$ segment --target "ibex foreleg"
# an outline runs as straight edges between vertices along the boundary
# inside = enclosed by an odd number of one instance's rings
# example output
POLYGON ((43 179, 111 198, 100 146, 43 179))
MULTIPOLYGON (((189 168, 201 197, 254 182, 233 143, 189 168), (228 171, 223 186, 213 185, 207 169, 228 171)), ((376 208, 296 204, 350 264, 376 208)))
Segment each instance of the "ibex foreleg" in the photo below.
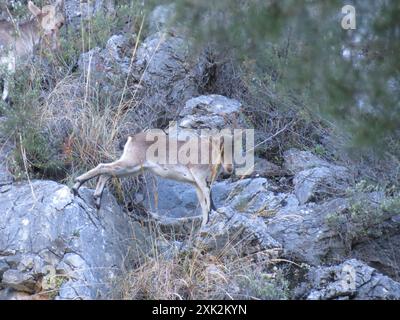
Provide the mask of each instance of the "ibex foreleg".
POLYGON ((192 174, 196 184, 195 186, 196 188, 198 199, 202 209, 202 226, 204 226, 208 223, 209 219, 209 216, 211 208, 211 192, 206 180, 206 176, 204 176, 202 171, 198 170, 199 171, 191 169, 192 173, 192 174))

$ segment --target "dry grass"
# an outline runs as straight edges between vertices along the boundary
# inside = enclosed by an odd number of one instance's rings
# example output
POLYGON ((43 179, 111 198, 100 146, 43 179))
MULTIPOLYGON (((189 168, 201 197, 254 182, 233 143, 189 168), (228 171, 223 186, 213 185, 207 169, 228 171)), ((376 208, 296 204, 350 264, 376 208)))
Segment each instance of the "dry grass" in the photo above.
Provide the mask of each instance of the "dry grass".
MULTIPOLYGON (((61 52, 50 52, 41 46, 38 51, 40 53, 29 66, 23 66, 15 76, 12 91, 12 108, 5 106, 1 112, 7 116, 5 134, 25 145, 29 173, 41 178, 51 178, 59 180, 87 169, 104 160, 108 161, 115 157, 114 145, 119 133, 124 114, 121 110, 125 110, 136 104, 135 98, 123 99, 124 93, 116 89, 117 102, 111 100, 108 93, 101 89, 89 72, 79 75, 74 72, 80 54, 96 45, 103 45, 112 33, 113 29, 108 22, 112 17, 98 15, 81 23, 79 34, 70 27, 68 34, 63 35, 63 44, 61 52), (56 175, 45 167, 54 159, 59 170, 56 175)), ((136 3, 128 3, 120 6, 123 13, 115 23, 120 25, 129 13, 135 8, 136 3)), ((129 28, 130 34, 136 31, 137 20, 145 18, 139 13, 133 15, 125 28, 129 28)), ((135 51, 140 40, 139 35, 134 46, 135 51)), ((122 80, 127 86, 129 74, 122 80)), ((21 168, 15 168, 15 172, 26 169, 21 164, 21 168)), ((143 22, 139 30, 140 35, 143 22)))
MULTIPOLYGON (((50 126, 55 122, 60 123, 60 119, 66 119, 68 122, 70 137, 71 157, 73 162, 72 175, 75 171, 84 170, 97 164, 101 161, 109 161, 116 157, 116 151, 114 147, 114 141, 117 133, 122 123, 117 110, 110 104, 99 105, 95 99, 89 98, 82 93, 82 78, 70 77, 63 80, 58 87, 53 90, 45 104, 41 106, 42 120, 44 125, 50 126)), ((91 92, 96 92, 96 88, 91 88, 91 92)), ((61 129, 56 127, 54 130, 61 129)))
POLYGON ((196 244, 196 240, 189 235, 182 241, 171 240, 171 235, 168 235, 169 240, 156 228, 151 230, 151 247, 145 255, 141 264, 136 268, 125 273, 113 284, 114 290, 112 298, 117 299, 170 299, 174 300, 205 299, 288 299, 290 295, 289 286, 282 273, 271 258, 269 252, 260 252, 243 256, 237 251, 233 243, 225 246, 224 250, 204 252, 196 244))

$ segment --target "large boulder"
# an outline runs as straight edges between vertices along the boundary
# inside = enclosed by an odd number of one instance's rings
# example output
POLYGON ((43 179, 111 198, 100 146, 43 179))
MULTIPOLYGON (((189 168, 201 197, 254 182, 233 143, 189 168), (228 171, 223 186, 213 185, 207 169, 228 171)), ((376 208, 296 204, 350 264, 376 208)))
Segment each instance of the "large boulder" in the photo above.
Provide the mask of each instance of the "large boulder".
POLYGON ((400 283, 395 281, 388 277, 381 274, 375 269, 356 259, 350 259, 338 265, 327 267, 312 267, 306 276, 307 281, 303 283, 295 290, 297 298, 304 298, 312 300, 334 300, 352 299, 365 300, 388 299, 400 299, 400 283))
POLYGON ((285 169, 294 174, 298 173, 305 170, 310 169, 317 167, 329 167, 330 163, 320 158, 309 151, 304 151, 294 148, 292 148, 285 151, 283 155, 284 161, 283 165, 285 169))
MULTIPOLYGON (((191 44, 184 36, 167 32, 157 32, 146 37, 139 45, 132 61, 129 61, 129 74, 115 73, 116 77, 111 73, 112 78, 117 78, 121 74, 124 81, 118 84, 118 88, 126 88, 122 91, 117 92, 120 100, 122 93, 128 102, 128 107, 119 131, 120 136, 125 136, 146 128, 165 128, 169 123, 177 118, 186 101, 195 96, 199 95, 198 84, 198 78, 202 76, 204 70, 190 50, 191 44)), ((103 51, 94 52, 94 56, 101 56, 103 51)), ((103 86, 111 86, 106 82, 103 86)), ((100 61, 100 70, 103 65, 100 61)), ((119 101, 115 104, 119 106, 119 101)))
POLYGON ((280 243, 270 236, 267 226, 260 217, 256 217, 246 214, 241 214, 236 212, 229 207, 222 207, 215 213, 211 215, 210 222, 207 226, 203 227, 197 237, 196 246, 209 252, 213 252, 215 255, 222 254, 233 254, 236 256, 254 254, 258 252, 268 252, 270 258, 277 258, 281 252, 282 248, 280 243), (228 253, 228 248, 231 248, 228 253))
POLYGON ((277 210, 276 214, 267 218, 268 229, 271 236, 282 244, 285 256, 289 259, 306 263, 315 266, 328 262, 333 263, 341 262, 345 257, 359 257, 369 264, 374 264, 379 270, 396 272, 387 255, 391 249, 391 257, 398 255, 398 251, 390 242, 398 233, 400 229, 400 213, 394 209, 383 209, 384 201, 392 201, 387 199, 379 192, 371 193, 359 193, 347 198, 337 198, 318 204, 296 205, 294 202, 277 210))
POLYGON ((96 47, 87 52, 82 53, 78 61, 78 66, 81 73, 86 75, 93 81, 101 81, 104 86, 108 82, 114 82, 122 76, 126 77, 129 72, 130 59, 128 55, 129 45, 129 39, 123 35, 113 35, 108 40, 104 49, 96 47))
POLYGON ((203 95, 188 100, 185 104, 185 106, 179 115, 178 126, 183 129, 216 129, 221 130, 227 128, 237 128, 240 120, 240 113, 242 105, 239 101, 219 95, 213 94, 211 95, 203 95))
MULTIPOLYGON (((400 281, 400 271, 398 263, 400 256, 400 235, 398 231, 390 232, 377 238, 372 241, 366 241, 359 243, 354 246, 352 255, 353 257, 362 261, 367 261, 370 266, 391 277, 397 281, 400 281)), ((396 223, 394 222, 397 218, 397 225, 399 224, 400 216, 392 217, 392 221, 387 221, 386 225, 390 224, 393 227, 396 223)))
MULTIPOLYGON (((212 186, 211 194, 216 207, 228 206, 240 213, 244 213, 253 214, 259 216, 267 216, 275 213, 275 211, 281 207, 283 203, 298 204, 298 202, 291 194, 277 193, 264 177, 254 179, 242 179, 236 182, 225 180, 219 182, 215 182, 212 186)), ((140 197, 144 206, 152 216, 156 217, 159 221, 170 224, 174 219, 187 218, 197 219, 201 217, 201 212, 194 187, 189 184, 155 177, 150 177, 145 185, 145 190, 141 193, 140 197)))
POLYGON ((151 212, 153 216, 166 221, 170 219, 175 219, 195 217, 201 215, 201 211, 194 186, 187 183, 177 182, 173 180, 164 179, 154 176, 147 175, 146 182, 144 187, 145 191, 143 193, 144 197, 142 196, 144 206, 151 212))
POLYGON ((252 176, 260 177, 275 177, 284 176, 288 173, 279 166, 265 159, 259 157, 255 157, 254 160, 254 166, 252 174, 252 176))
POLYGON ((298 203, 292 195, 277 192, 268 180, 264 178, 256 178, 254 179, 243 179, 233 182, 225 180, 215 184, 212 190, 213 199, 217 207, 223 206, 227 206, 240 213, 250 214, 254 216, 267 217, 273 215, 284 206, 288 206, 297 205, 298 203))
MULTIPOLYGON (((219 213, 213 212, 208 232, 210 241, 206 242, 206 247, 213 249, 218 248, 231 239, 233 234, 245 224, 245 230, 255 230, 261 225, 264 233, 271 237, 282 246, 282 257, 301 263, 317 266, 326 263, 338 263, 347 258, 355 257, 361 259, 381 271, 393 277, 398 277, 398 270, 393 262, 393 257, 398 256, 397 246, 400 223, 399 212, 395 210, 381 209, 386 199, 381 192, 363 193, 356 193, 348 197, 329 199, 321 203, 300 204, 295 194, 281 192, 279 187, 264 178, 225 180, 213 183, 212 196, 219 213), (214 233, 215 237, 210 236, 214 233)), ((200 224, 201 218, 194 188, 181 183, 159 179, 157 198, 159 205, 163 210, 156 210, 154 214, 161 225, 172 226, 181 233, 189 233, 193 231, 193 223, 200 224)), ((254 250, 249 244, 249 250, 254 250)))
POLYGON ((316 201, 334 195, 343 195, 349 184, 350 178, 349 173, 346 167, 332 165, 328 167, 318 167, 304 170, 296 174, 293 180, 294 187, 294 191, 300 203, 303 204, 312 200, 316 201))
POLYGON ((312 265, 318 265, 327 260, 340 261, 347 253, 345 244, 342 242, 338 231, 332 229, 326 222, 326 218, 330 213, 335 212, 339 214, 345 210, 348 206, 347 201, 341 198, 332 200, 320 205, 313 204, 307 205, 289 205, 277 210, 273 216, 269 217, 267 223, 270 234, 284 246, 284 255, 289 259, 297 261, 305 262, 312 265))
POLYGON ((124 263, 131 263, 139 259, 139 255, 131 255, 142 250, 145 239, 141 229, 137 223, 131 221, 123 213, 113 197, 106 192, 101 211, 97 211, 93 205, 91 190, 82 187, 79 197, 74 197, 68 187, 51 181, 38 181, 12 184, 6 192, 0 193, 0 297, 7 299, 19 298, 23 294, 31 298, 40 297, 63 299, 89 299, 106 298, 110 291, 111 283, 125 267, 124 263), (133 246, 138 246, 139 250, 128 250, 133 246))
POLYGON ((350 172, 346 167, 333 164, 322 159, 308 151, 302 151, 294 148, 285 151, 283 156, 284 160, 283 168, 288 172, 294 174, 293 184, 295 193, 301 204, 304 204, 310 201, 317 201, 328 197, 342 195, 353 179, 350 172))
POLYGON ((185 101, 198 94, 196 81, 191 71, 194 67, 194 62, 190 55, 190 43, 184 38, 178 35, 172 35, 162 32, 158 32, 147 37, 139 47, 136 53, 133 68, 135 73, 140 75, 141 95, 141 104, 152 110, 152 112, 159 112, 159 117, 165 117, 172 119, 178 114, 185 101))

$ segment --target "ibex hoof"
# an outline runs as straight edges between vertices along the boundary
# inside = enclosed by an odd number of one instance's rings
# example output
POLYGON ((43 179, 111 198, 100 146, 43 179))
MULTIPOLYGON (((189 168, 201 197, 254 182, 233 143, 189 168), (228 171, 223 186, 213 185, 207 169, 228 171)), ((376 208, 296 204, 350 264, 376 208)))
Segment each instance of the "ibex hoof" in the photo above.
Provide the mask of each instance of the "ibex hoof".
POLYGON ((203 220, 201 226, 201 228, 203 228, 207 226, 209 221, 208 220, 206 221, 203 220))
POLYGON ((95 198, 95 206, 97 210, 99 210, 101 206, 101 198, 99 197, 100 198, 95 198))
POLYGON ((80 184, 78 181, 71 189, 74 195, 77 196, 78 194, 78 190, 80 186, 80 184))

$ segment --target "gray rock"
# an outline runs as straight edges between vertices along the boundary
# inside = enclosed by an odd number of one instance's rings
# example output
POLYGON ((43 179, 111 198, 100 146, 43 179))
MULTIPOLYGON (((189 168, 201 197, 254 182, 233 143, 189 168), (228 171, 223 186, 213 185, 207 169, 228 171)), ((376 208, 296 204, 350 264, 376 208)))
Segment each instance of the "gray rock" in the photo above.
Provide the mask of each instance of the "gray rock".
MULTIPOLYGON (((188 184, 155 177, 150 177, 146 180, 145 189, 142 194, 144 199, 143 204, 146 209, 162 224, 179 224, 183 221, 196 219, 197 220, 201 218, 201 212, 194 186, 188 184)), ((291 195, 287 195, 269 190, 270 185, 265 178, 258 178, 256 179, 243 179, 233 183, 227 180, 219 182, 215 182, 212 187, 212 196, 216 207, 229 206, 238 212, 253 214, 260 216, 266 216, 272 213, 281 206, 281 202, 290 201, 291 195)))
MULTIPOLYGON (((355 245, 353 248, 352 257, 367 262, 370 266, 391 277, 397 281, 400 281, 400 272, 398 262, 400 258, 400 236, 398 231, 394 231, 375 239, 372 241, 364 241, 355 245)), ((386 226, 393 227, 394 223, 392 222, 389 226, 387 222, 384 230, 387 230, 386 226)))
POLYGON ((293 180, 295 194, 301 204, 320 198, 325 198, 333 195, 335 196, 343 194, 346 189, 349 185, 350 177, 349 172, 345 167, 339 166, 332 165, 324 167, 317 167, 301 171, 296 174, 293 180))
POLYGON ((79 70, 85 74, 90 74, 92 78, 98 81, 105 79, 111 79, 121 75, 127 76, 129 69, 130 59, 127 53, 129 46, 128 39, 122 35, 113 35, 108 39, 105 50, 98 47, 96 47, 87 52, 81 54, 78 63, 79 70))
POLYGON ((232 253, 239 256, 244 255, 251 254, 262 251, 269 251, 272 257, 276 258, 279 254, 281 250, 281 244, 269 235, 268 228, 262 219, 260 218, 238 213, 228 207, 222 207, 210 217, 210 223, 203 227, 197 238, 196 246, 204 250, 212 251, 216 254, 223 251, 225 252, 228 247, 234 248, 232 253))
POLYGON ((284 160, 283 167, 290 172, 294 174, 298 173, 301 171, 318 167, 329 167, 330 163, 320 158, 312 153, 308 151, 302 151, 298 149, 292 148, 293 149, 286 150, 283 155, 284 160))
POLYGON ((92 299, 92 293, 90 289, 83 280, 76 280, 74 281, 70 280, 65 283, 62 286, 59 291, 59 296, 55 298, 58 300, 74 300, 78 299, 87 300, 92 299))
POLYGON ((212 94, 213 95, 204 95, 188 100, 180 114, 180 119, 178 122, 179 127, 190 129, 216 129, 233 128, 233 125, 239 123, 241 106, 242 106, 240 102, 236 100, 228 98, 224 96, 212 94))
POLYGON ((265 178, 257 178, 253 179, 242 179, 232 183, 228 180, 223 181, 215 184, 212 190, 213 199, 217 207, 222 206, 228 206, 240 213, 245 213, 260 216, 264 216, 273 215, 280 207, 281 209, 283 203, 287 203, 292 196, 287 194, 279 193, 272 190, 272 187, 265 178))
POLYGON ((184 218, 197 216, 201 214, 201 210, 197 198, 195 188, 189 184, 156 177, 150 177, 147 181, 146 188, 149 192, 144 194, 145 198, 144 204, 146 208, 156 216, 162 216, 166 218, 184 218))
POLYGON ((191 60, 189 49, 190 44, 186 39, 179 36, 173 36, 169 34, 158 32, 146 38, 137 50, 134 63, 134 73, 141 75, 141 85, 143 89, 140 92, 142 96, 142 105, 152 110, 152 112, 160 112, 160 117, 165 116, 172 119, 178 114, 184 102, 190 98, 198 94, 196 82, 191 71, 194 67, 194 61, 191 60))
POLYGON ((6 156, 0 154, 0 193, 5 192, 7 189, 6 185, 7 185, 13 182, 13 177, 9 171, 7 167, 6 158, 6 156))
POLYGON ((66 263, 68 265, 73 269, 81 269, 86 267, 86 263, 84 259, 83 259, 78 255, 74 253, 68 253, 64 255, 62 262, 66 263))
MULTIPOLYGON (((70 164, 70 154, 65 152, 65 146, 70 144, 73 135, 74 127, 85 115, 87 111, 83 105, 76 102, 81 100, 86 94, 85 89, 89 88, 89 92, 97 92, 98 97, 102 97, 107 98, 109 105, 117 107, 121 99, 122 91, 125 85, 125 81, 129 79, 130 83, 133 77, 130 72, 131 46, 131 41, 135 36, 134 34, 124 35, 117 34, 110 37, 107 42, 105 48, 96 47, 89 51, 81 54, 78 60, 78 68, 79 72, 76 77, 71 78, 67 83, 60 83, 56 90, 57 94, 50 95, 46 98, 48 114, 43 119, 41 126, 41 132, 49 144, 47 155, 52 166, 47 171, 50 171, 51 176, 46 172, 46 176, 55 177, 58 179, 64 176, 70 164)), ((131 123, 124 123, 120 125, 132 128, 131 123)))
POLYGON ((283 170, 277 165, 265 159, 257 157, 255 157, 254 162, 253 176, 270 177, 282 176, 286 174, 288 174, 283 170))
POLYGON ((1 285, 2 284, 3 287, 8 287, 13 289, 17 291, 20 291, 30 293, 34 293, 36 284, 36 282, 32 274, 26 273, 18 270, 10 269, 3 273, 1 285))
POLYGON ((73 274, 74 271, 72 267, 65 262, 63 261, 62 261, 57 264, 55 269, 57 274, 64 275, 73 274))
POLYGON ((28 254, 20 257, 19 262, 17 268, 19 271, 23 272, 32 270, 35 264, 35 256, 33 255, 28 254))
POLYGON ((64 5, 65 7, 65 12, 67 20, 70 21, 77 17, 80 17, 82 14, 80 6, 80 0, 68 0, 70 1, 65 1, 64 5))
POLYGON ((127 56, 128 40, 125 36, 121 35, 113 35, 108 39, 106 46, 108 62, 109 64, 114 63, 118 63, 121 67, 122 70, 126 75, 129 71, 129 57, 127 56))
POLYGON ((379 211, 379 207, 382 202, 383 196, 376 193, 368 193, 364 194, 357 194, 350 198, 338 198, 319 204, 298 205, 294 202, 278 209, 275 215, 266 218, 269 232, 272 237, 281 243, 284 249, 284 254, 288 259, 304 262, 316 266, 326 262, 337 263, 348 257, 361 257, 368 263, 372 263, 381 270, 395 270, 387 255, 391 252, 391 258, 398 254, 393 245, 388 243, 388 239, 392 239, 400 231, 400 223, 392 213, 379 211), (360 217, 361 221, 354 221, 351 212, 354 203, 361 203, 372 212, 360 217), (378 246, 370 246, 373 242, 382 244, 378 246), (378 210, 375 214, 374 207, 378 210))
POLYGON ((298 298, 302 297, 307 299, 314 300, 347 299, 375 300, 378 299, 400 299, 400 283, 396 282, 388 277, 381 274, 372 268, 360 261, 355 259, 344 261, 342 264, 330 267, 317 267, 311 268, 306 277, 308 282, 302 284, 297 288, 296 293, 298 298))
POLYGON ((308 202, 308 201, 335 196, 341 196, 352 181, 352 177, 350 171, 345 167, 332 164, 320 158, 308 151, 302 151, 294 148, 285 151, 283 156, 284 160, 283 166, 286 171, 295 175, 293 181, 295 194, 302 205, 308 202))
POLYGON ((138 261, 139 256, 128 252, 137 253, 141 250, 131 250, 127 248, 137 245, 143 247, 144 236, 139 225, 129 220, 123 213, 113 197, 106 192, 104 196, 102 209, 98 212, 93 208, 92 190, 81 188, 80 197, 74 197, 66 186, 50 181, 32 181, 32 183, 18 183, 12 186, 9 191, 0 194, 0 260, 7 263, 8 269, 4 271, 0 287, 33 293, 36 288, 44 287, 45 283, 40 283, 41 279, 47 277, 51 280, 61 274, 67 274, 62 283, 55 281, 52 289, 57 290, 65 286, 74 287, 79 294, 73 298, 104 298, 110 289, 109 284, 124 268, 124 262, 138 261))
POLYGON ((26 293, 16 291, 11 288, 5 288, 4 290, 0 290, 0 300, 20 300, 19 298, 19 294, 28 294, 26 293))
POLYGON ((100 56, 100 55, 102 51, 100 47, 95 47, 89 51, 81 54, 78 61, 78 66, 80 71, 88 73, 90 69, 91 72, 102 71, 103 67, 103 62, 100 56))
POLYGON ((318 265, 327 260, 332 261, 339 261, 347 253, 345 244, 341 240, 338 231, 333 231, 327 224, 326 219, 327 215, 333 212, 342 212, 347 208, 348 202, 344 199, 335 199, 323 204, 317 205, 287 206, 277 210, 276 214, 268 219, 268 229, 271 236, 282 244, 284 250, 284 254, 288 259, 292 259, 296 261, 302 261, 312 265, 318 265))

